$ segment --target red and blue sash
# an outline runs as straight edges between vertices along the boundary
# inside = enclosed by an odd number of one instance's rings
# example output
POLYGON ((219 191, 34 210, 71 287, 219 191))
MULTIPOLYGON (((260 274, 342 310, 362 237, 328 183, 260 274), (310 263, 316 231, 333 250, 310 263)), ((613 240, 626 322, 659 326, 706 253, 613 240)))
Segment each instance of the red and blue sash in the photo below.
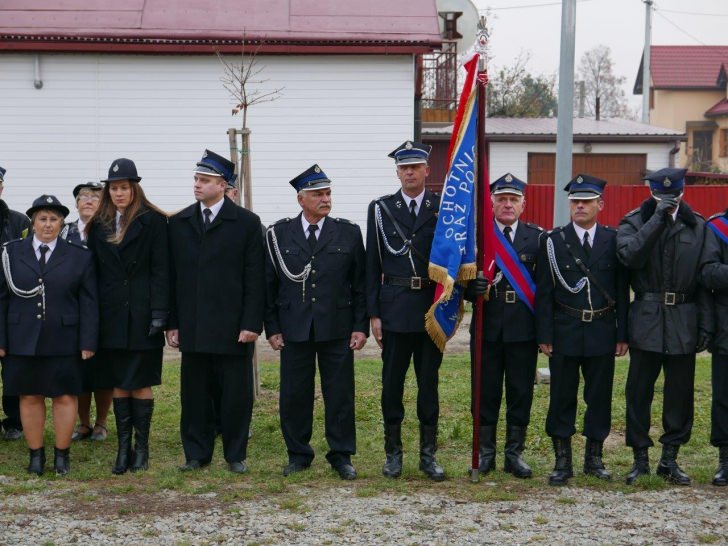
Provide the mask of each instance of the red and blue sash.
POLYGON ((715 218, 708 223, 709 226, 724 243, 728 245, 728 220, 724 215, 719 217, 715 218))
POLYGON ((535 284, 531 276, 526 268, 520 260, 514 248, 507 240, 501 230, 496 228, 494 229, 496 237, 496 263, 506 278, 517 294, 520 300, 525 303, 532 313, 534 312, 535 294, 535 284))

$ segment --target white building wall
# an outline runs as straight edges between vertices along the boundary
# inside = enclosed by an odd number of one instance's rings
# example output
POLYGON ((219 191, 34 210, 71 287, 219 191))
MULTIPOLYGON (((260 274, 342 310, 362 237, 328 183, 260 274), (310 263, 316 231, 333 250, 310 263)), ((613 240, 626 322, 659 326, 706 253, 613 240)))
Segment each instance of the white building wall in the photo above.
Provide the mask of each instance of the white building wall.
MULTIPOLYGON (((3 197, 12 208, 23 211, 41 193, 52 193, 73 209, 71 189, 80 182, 106 178, 108 167, 116 157, 129 157, 136 162, 147 197, 166 211, 175 211, 193 202, 192 169, 206 147, 228 157, 229 151, 227 128, 241 126, 240 116, 231 117, 233 101, 221 84, 222 66, 215 56, 162 56, 63 54, 41 56, 42 90, 34 89, 33 55, 4 53, 0 58, 0 165, 8 169, 3 197)), ((394 166, 386 154, 412 136, 414 72, 412 56, 262 56, 258 56, 263 89, 283 88, 279 99, 250 108, 248 124, 252 131, 253 208, 266 224, 300 211, 288 181, 316 162, 333 181, 333 215, 348 218, 364 226, 368 201, 398 187, 394 166)))
MULTIPOLYGON (((537 143, 529 142, 523 143, 495 142, 490 144, 489 172, 490 180, 494 180, 506 173, 510 172, 517 177, 527 181, 528 171, 528 153, 556 153, 556 143, 537 143)), ((646 169, 651 170, 657 170, 668 166, 670 158, 669 153, 673 147, 673 143, 640 143, 628 144, 592 143, 592 154, 647 154, 646 169)), ((577 154, 584 153, 584 143, 574 143, 572 153, 577 154)), ((569 181, 563 181, 564 184, 569 181)))

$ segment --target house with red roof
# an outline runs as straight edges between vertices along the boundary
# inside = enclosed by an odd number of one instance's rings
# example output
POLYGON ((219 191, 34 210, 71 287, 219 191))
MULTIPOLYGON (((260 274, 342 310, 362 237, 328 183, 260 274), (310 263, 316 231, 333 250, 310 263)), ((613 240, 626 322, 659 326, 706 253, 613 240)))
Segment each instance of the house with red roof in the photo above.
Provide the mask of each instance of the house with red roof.
POLYGON ((435 0, 355 0, 242 0, 236 3, 219 0, 68 0, 4 0, 0 5, 0 164, 7 169, 4 198, 13 209, 23 210, 41 193, 56 194, 65 204, 72 204, 72 187, 83 181, 104 179, 113 159, 124 156, 135 160, 148 197, 164 209, 172 212, 192 202, 192 170, 206 148, 229 155, 228 128, 240 128, 240 118, 230 116, 235 102, 222 85, 223 67, 215 52, 219 51, 229 60, 239 59, 243 48, 257 51, 258 83, 250 84, 263 92, 281 89, 277 100, 254 105, 249 111, 254 209, 266 224, 299 211, 288 181, 317 162, 333 181, 335 214, 365 225, 366 205, 373 197, 390 192, 398 183, 389 152, 414 134, 418 56, 440 48, 441 38, 435 0))
MULTIPOLYGON (((650 107, 650 123, 687 133, 687 140, 681 152, 681 164, 693 171, 721 170, 728 173, 728 61, 728 46, 651 46, 649 103, 650 107)), ((642 79, 643 67, 641 63, 634 86, 634 94, 643 94, 642 79)))

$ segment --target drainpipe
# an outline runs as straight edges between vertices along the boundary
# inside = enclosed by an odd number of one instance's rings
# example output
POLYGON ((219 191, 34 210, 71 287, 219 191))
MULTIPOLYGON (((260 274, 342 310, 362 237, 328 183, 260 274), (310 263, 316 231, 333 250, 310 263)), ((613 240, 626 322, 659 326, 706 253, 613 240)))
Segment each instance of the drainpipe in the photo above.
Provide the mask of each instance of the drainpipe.
POLYGON ((43 87, 43 83, 41 74, 40 65, 40 56, 35 54, 34 59, 34 81, 33 83, 35 88, 39 90, 43 87))

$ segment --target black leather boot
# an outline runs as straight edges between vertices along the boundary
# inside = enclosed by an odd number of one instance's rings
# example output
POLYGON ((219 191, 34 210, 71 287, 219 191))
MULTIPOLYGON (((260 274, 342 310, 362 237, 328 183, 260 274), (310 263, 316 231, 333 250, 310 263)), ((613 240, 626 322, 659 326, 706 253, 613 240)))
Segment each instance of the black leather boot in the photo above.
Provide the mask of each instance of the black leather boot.
POLYGON ((691 481, 690 477, 680 469, 676 460, 679 450, 679 446, 675 445, 663 445, 662 455, 658 464, 656 473, 660 476, 669 481, 678 485, 689 485, 691 481))
POLYGON ((70 448, 60 449, 54 446, 54 470, 57 475, 63 476, 69 473, 70 469, 70 448))
POLYGON ((148 469, 148 459, 149 455, 148 446, 149 433, 154 406, 154 399, 139 399, 131 398, 131 418, 135 434, 135 442, 130 470, 134 472, 148 469))
POLYGON ((504 454, 505 454, 504 471, 513 475, 519 478, 530 478, 532 475, 532 470, 521 457, 523 451, 525 446, 526 431, 526 427, 510 426, 510 424, 507 428, 506 442, 504 454))
POLYGON ((602 459, 603 443, 598 441, 589 439, 587 438, 585 447, 584 466, 584 474, 591 475, 603 480, 611 480, 611 475, 606 469, 602 459))
POLYGON ((479 474, 486 475, 491 471, 495 469, 496 463, 496 438, 497 426, 481 426, 479 429, 479 474))
POLYGON ((401 424, 385 425, 385 446, 386 460, 381 472, 385 477, 396 478, 400 476, 402 471, 402 466, 403 456, 401 434, 401 424))
POLYGON ((716 473, 713 478, 712 484, 716 486, 724 486, 728 485, 728 446, 719 446, 719 464, 718 469, 716 473))
POLYGON ((419 467, 431 480, 439 482, 445 480, 445 474, 443 469, 437 462, 435 458, 435 454, 437 450, 437 426, 428 426, 420 424, 420 463, 419 467))
POLYGON ((556 486, 562 486, 567 484, 569 478, 573 477, 572 455, 571 444, 571 438, 561 438, 553 437, 552 440, 556 459, 553 472, 549 476, 548 481, 549 485, 556 486))
POLYGON ((116 460, 111 473, 118 475, 123 474, 130 468, 132 457, 132 429, 131 402, 131 398, 113 398, 113 405, 117 430, 118 448, 116 460))
POLYGON ((27 468, 27 472, 40 476, 44 473, 44 469, 46 460, 46 456, 44 446, 36 449, 29 449, 29 464, 27 468))
POLYGON ((633 453, 634 461, 632 469, 627 475, 625 480, 627 485, 633 485, 641 475, 650 475, 649 457, 648 454, 648 448, 633 448, 633 453))

